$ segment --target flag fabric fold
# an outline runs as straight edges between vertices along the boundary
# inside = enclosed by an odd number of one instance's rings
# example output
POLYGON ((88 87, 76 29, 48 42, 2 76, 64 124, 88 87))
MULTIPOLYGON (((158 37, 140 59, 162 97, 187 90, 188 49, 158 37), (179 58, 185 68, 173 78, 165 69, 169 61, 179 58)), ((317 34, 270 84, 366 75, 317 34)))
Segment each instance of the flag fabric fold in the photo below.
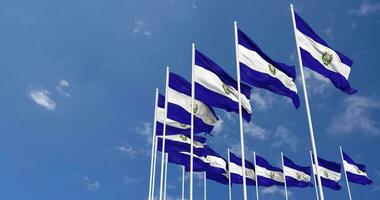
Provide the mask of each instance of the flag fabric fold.
POLYGON ((239 53, 238 58, 240 67, 241 81, 245 82, 256 87, 263 88, 277 94, 289 97, 292 101, 295 107, 298 108, 300 105, 300 100, 297 93, 297 88, 295 83, 296 75, 295 67, 291 66, 278 62, 274 61, 269 57, 244 33, 240 30, 238 30, 238 52, 239 53))
POLYGON ((303 167, 296 164, 291 160, 285 156, 283 156, 284 162, 284 168, 283 170, 286 181, 287 186, 290 187, 305 187, 312 186, 311 181, 311 167, 303 167))
MULTIPOLYGON (((166 135, 165 138, 165 151, 166 153, 179 152, 190 152, 191 144, 191 138, 185 135, 179 134, 175 135, 166 135)), ((206 138, 198 136, 194 136, 194 141, 193 143, 194 149, 201 149, 205 147, 206 138)), ((162 151, 162 140, 163 136, 157 136, 157 149, 158 151, 162 151)))
MULTIPOLYGON (((230 153, 230 161, 228 164, 228 168, 230 173, 231 179, 231 183, 239 184, 243 184, 243 174, 242 163, 242 159, 237 156, 231 152, 230 153)), ((255 176, 254 165, 250 162, 246 160, 245 162, 245 166, 246 184, 249 185, 255 185, 255 176)))
MULTIPOLYGON (((337 163, 330 161, 328 161, 319 157, 318 158, 318 164, 319 162, 318 172, 321 179, 322 185, 322 186, 327 187, 334 190, 339 190, 342 188, 341 187, 338 182, 341 178, 341 165, 337 163)), ((316 168, 315 164, 313 164, 313 165, 313 169, 315 172, 316 168)), ((313 163, 315 163, 314 161, 313 159, 313 163)))
POLYGON ((345 152, 341 152, 343 153, 343 165, 346 172, 346 176, 347 176, 349 182, 355 183, 363 185, 369 185, 373 183, 373 182, 368 176, 366 171, 366 167, 362 164, 358 164, 352 159, 345 152))
POLYGON ((348 94, 353 94, 357 92, 357 90, 353 89, 348 81, 349 76, 353 62, 352 60, 341 53, 335 50, 313 31, 313 30, 295 11, 294 13, 295 17, 296 29, 295 31, 302 59, 303 65, 320 74, 327 78, 339 89, 348 94))
MULTIPOLYGON (((195 52, 195 64, 194 68, 195 90, 195 98, 205 103, 210 106, 220 108, 225 110, 229 112, 239 112, 238 94, 237 81, 235 80, 226 72, 218 65, 209 58, 196 49, 195 52)), ((241 101, 242 105, 243 117, 249 123, 252 112, 252 109, 250 103, 250 92, 251 88, 245 84, 241 84, 241 101)))
POLYGON ((256 163, 255 168, 257 175, 257 179, 259 187, 260 186, 269 187, 275 185, 279 186, 283 186, 284 184, 284 179, 282 169, 275 167, 272 166, 268 161, 261 157, 257 155, 256 156, 256 163))

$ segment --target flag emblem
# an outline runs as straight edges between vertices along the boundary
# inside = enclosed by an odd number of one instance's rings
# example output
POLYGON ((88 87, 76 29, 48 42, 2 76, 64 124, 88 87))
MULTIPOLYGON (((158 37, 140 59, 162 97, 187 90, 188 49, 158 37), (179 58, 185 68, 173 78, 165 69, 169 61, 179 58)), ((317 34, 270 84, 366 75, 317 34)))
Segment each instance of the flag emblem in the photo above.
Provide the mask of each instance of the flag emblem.
POLYGON ((270 172, 270 177, 273 179, 275 176, 274 172, 270 172))
POLYGON ((300 173, 296 173, 298 181, 300 178, 301 180, 301 174, 300 173))
POLYGON ((326 171, 324 171, 324 174, 326 178, 329 178, 329 173, 326 171))
POLYGON ((222 86, 224 91, 228 96, 231 92, 231 91, 228 86, 227 86, 224 82, 222 86))
POLYGON ((180 135, 180 137, 183 141, 187 141, 187 137, 184 135, 180 135))
POLYGON ((273 76, 274 75, 276 74, 276 68, 272 65, 269 63, 268 66, 269 70, 273 76))
POLYGON ((196 103, 194 103, 193 112, 195 115, 197 113, 198 109, 198 104, 196 103))
POLYGON ((333 55, 327 51, 325 51, 322 55, 322 59, 323 63, 327 66, 328 65, 332 62, 333 58, 333 55))

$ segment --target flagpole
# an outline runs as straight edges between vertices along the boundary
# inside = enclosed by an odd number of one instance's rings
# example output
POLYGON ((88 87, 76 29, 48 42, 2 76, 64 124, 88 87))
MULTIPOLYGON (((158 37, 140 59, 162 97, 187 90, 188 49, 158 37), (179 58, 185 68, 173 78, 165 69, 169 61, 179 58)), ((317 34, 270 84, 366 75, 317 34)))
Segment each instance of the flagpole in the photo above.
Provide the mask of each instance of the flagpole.
POLYGON ((256 154, 257 153, 253 152, 254 162, 255 175, 255 179, 256 193, 256 200, 259 200, 259 196, 258 185, 257 173, 256 162, 256 154))
POLYGON ((301 74, 302 86, 303 86, 304 96, 306 108, 309 129, 312 147, 313 154, 316 159, 315 160, 316 168, 317 168, 316 172, 317 176, 318 186, 319 191, 321 200, 324 200, 324 196, 322 187, 321 180, 318 170, 318 165, 319 167, 316 145, 314 135, 312 122, 310 110, 309 105, 308 97, 305 79, 304 76, 303 65, 297 38, 296 35, 296 29, 297 31, 295 20, 294 9, 292 4, 290 4, 292 17, 294 32, 294 33, 297 49, 298 58, 299 62, 299 66, 301 74))
POLYGON ((156 120, 157 110, 158 92, 158 88, 156 88, 155 92, 155 99, 154 116, 153 126, 152 141, 151 159, 150 171, 149 190, 149 195, 148 199, 152 200, 152 196, 153 184, 152 180, 153 178, 153 166, 155 150, 155 145, 156 127, 156 120))
POLYGON ((165 171, 164 186, 164 200, 166 200, 167 194, 166 196, 167 183, 168 163, 168 153, 165 153, 165 171))
POLYGON ((342 160, 343 169, 344 169, 345 178, 347 186, 349 197, 350 200, 352 200, 351 192, 350 190, 350 186, 348 180, 347 174, 344 163, 344 160, 342 148, 340 145, 340 152, 342 160))
POLYGON ((318 187, 316 180, 315 173, 316 170, 314 166, 312 153, 310 150, 310 156, 312 169, 312 173, 313 177, 315 190, 316 194, 317 200, 319 200, 318 187))
POLYGON ((231 179, 230 164, 230 150, 228 147, 228 172, 229 186, 229 200, 232 200, 232 196, 231 185, 231 179))
POLYGON ((182 166, 182 200, 184 200, 184 194, 185 190, 184 186, 185 182, 185 166, 182 166))
POLYGON ((152 189, 151 200, 155 199, 154 198, 155 188, 155 184, 156 168, 157 152, 157 142, 158 144, 157 136, 155 136, 155 143, 154 150, 155 148, 154 153, 153 169, 152 185, 152 189))
POLYGON ((244 139, 243 126, 241 100, 241 93, 240 74, 239 55, 238 42, 237 23, 238 22, 234 21, 235 45, 236 60, 237 74, 238 94, 239 110, 239 116, 240 136, 241 150, 242 164, 242 168, 243 174, 242 172, 243 184, 243 194, 244 200, 247 200, 247 189, 246 185, 245 166, 245 158, 244 139))
POLYGON ((169 74, 169 66, 167 66, 166 69, 166 73, 165 98, 165 106, 164 113, 163 130, 162 145, 161 160, 161 164, 160 183, 160 191, 159 200, 162 200, 163 185, 164 171, 165 147, 165 142, 166 128, 166 124, 168 101, 168 92, 169 74))
POLYGON ((195 45, 196 44, 192 43, 192 75, 191 80, 192 84, 191 85, 191 139, 190 158, 190 200, 193 200, 193 151, 194 133, 194 103, 195 89, 194 80, 194 76, 195 52, 195 45))
POLYGON ((204 172, 204 200, 207 200, 207 184, 206 186, 207 182, 207 175, 205 170, 204 172))
POLYGON ((285 196, 286 200, 288 200, 288 195, 287 188, 286 177, 284 169, 284 159, 282 151, 281 154, 282 164, 283 174, 284 182, 285 196))

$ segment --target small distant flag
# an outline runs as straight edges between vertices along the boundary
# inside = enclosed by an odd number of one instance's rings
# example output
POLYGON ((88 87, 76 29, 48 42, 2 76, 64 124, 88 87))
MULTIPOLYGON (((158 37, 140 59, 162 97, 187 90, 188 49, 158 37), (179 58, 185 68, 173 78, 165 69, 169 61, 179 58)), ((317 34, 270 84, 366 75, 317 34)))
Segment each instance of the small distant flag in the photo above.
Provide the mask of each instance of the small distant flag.
MULTIPOLYGON (((167 117, 181 123, 185 125, 191 125, 191 84, 185 79, 174 73, 169 73, 169 84, 167 97, 168 99, 168 108, 167 117)), ((203 132, 210 133, 218 120, 213 109, 208 106, 202 102, 198 100, 194 99, 194 108, 192 112, 194 113, 194 133, 198 133, 203 132)))
MULTIPOLYGON (((228 167, 231 177, 231 183, 240 184, 244 183, 243 182, 243 180, 242 175, 243 177, 242 171, 243 173, 242 166, 242 159, 230 152, 230 162, 228 163, 228 167)), ((245 161, 245 169, 246 181, 247 185, 255 185, 255 177, 254 164, 248 161, 245 161)))
POLYGON ((284 179, 282 169, 275 167, 272 166, 268 161, 261 157, 257 155, 256 156, 256 162, 255 169, 256 169, 258 185, 260 186, 269 187, 274 185, 283 186, 284 184, 284 179))
MULTIPOLYGON (((190 158, 191 156, 189 152, 181 151, 183 152, 174 152, 168 153, 168 162, 184 166, 186 171, 190 171, 190 158)), ((202 149, 194 149, 193 160, 193 171, 200 172, 202 172, 206 170, 208 165, 205 161, 205 159, 202 155, 204 150, 202 149)))
POLYGON ((324 76, 329 79, 335 86, 344 92, 348 94, 353 94, 358 91, 350 87, 348 80, 349 76, 353 62, 352 60, 341 53, 335 50, 326 43, 323 39, 319 37, 307 23, 294 11, 295 17, 295 21, 297 30, 295 30, 296 34, 297 41, 299 46, 302 59, 303 65, 324 76))
POLYGON ((298 108, 300 105, 300 101, 297 92, 297 88, 294 82, 296 78, 296 71, 294 66, 289 66, 285 64, 278 62, 274 61, 263 52, 247 35, 240 30, 238 30, 238 50, 239 54, 238 56, 240 67, 241 80, 256 87, 263 88, 271 91, 277 94, 289 97, 292 101, 295 107, 298 108))
POLYGON ((290 187, 305 187, 312 186, 311 181, 311 167, 302 167, 296 164, 291 160, 285 156, 283 156, 284 162, 284 168, 283 170, 286 181, 287 186, 290 187))
POLYGON ((343 155, 343 165, 346 172, 346 175, 349 182, 355 183, 363 185, 369 185, 373 183, 373 181, 368 177, 365 166, 361 164, 358 164, 349 157, 346 153, 342 151, 343 155))
MULTIPOLYGON (((195 64, 194 68, 195 90, 195 98, 205 103, 210 106, 220 108, 230 112, 232 111, 238 113, 239 111, 238 94, 237 81, 235 80, 226 72, 218 65, 199 51, 195 49, 195 64)), ((250 92, 251 88, 245 84, 241 84, 241 99, 243 111, 243 118, 249 123, 252 112, 252 109, 250 103, 250 92)))
MULTIPOLYGON (((191 140, 188 136, 180 134, 176 134, 178 135, 166 135, 165 138, 165 151, 166 153, 179 152, 183 151, 186 152, 190 152, 191 144, 191 140)), ((193 143, 194 149, 201 149, 205 147, 206 138, 198 136, 194 136, 194 141, 193 143)), ((164 136, 157 136, 157 143, 158 151, 162 151, 162 137, 164 136)))
MULTIPOLYGON (((338 182, 341 178, 341 165, 337 163, 330 161, 328 161, 319 157, 318 158, 318 165, 319 163, 318 173, 321 179, 322 185, 322 186, 327 187, 334 190, 339 190, 342 188, 341 187, 338 182)), ((313 161, 313 170, 316 170, 316 168, 314 160, 313 161)))

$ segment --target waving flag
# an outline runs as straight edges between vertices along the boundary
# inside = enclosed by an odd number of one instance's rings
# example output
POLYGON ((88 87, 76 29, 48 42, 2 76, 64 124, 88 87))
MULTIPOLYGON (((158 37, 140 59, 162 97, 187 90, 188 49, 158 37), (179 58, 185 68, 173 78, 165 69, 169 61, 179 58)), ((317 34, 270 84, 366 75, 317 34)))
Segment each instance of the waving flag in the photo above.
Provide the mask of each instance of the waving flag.
POLYGON ((294 12, 297 31, 295 29, 297 41, 299 46, 302 59, 303 65, 326 77, 338 88, 344 92, 348 94, 353 94, 358 91, 350 87, 348 80, 349 76, 353 62, 353 61, 341 53, 335 50, 331 47, 321 38, 316 34, 313 30, 298 14, 294 12))
POLYGON ((256 169, 258 185, 260 186, 269 187, 274 185, 283 186, 284 184, 283 172, 280 168, 274 167, 267 161, 263 158, 257 155, 256 156, 256 162, 255 169, 256 169))
MULTIPOLYGON (((203 54, 197 50, 195 50, 195 64, 194 68, 195 90, 195 97, 199 100, 207 104, 207 105, 223 109, 230 112, 232 111, 238 113, 239 111, 237 82, 219 66, 210 59, 203 54)), ((249 123, 252 111, 249 99, 250 99, 250 92, 251 88, 245 84, 241 84, 241 98, 243 114, 244 119, 249 123)))
POLYGON ((226 160, 209 147, 205 145, 204 152, 204 156, 208 165, 206 169, 206 178, 224 184, 228 184, 227 165, 227 164, 226 160))
POLYGON ((373 181, 372 180, 368 178, 368 176, 366 172, 366 168, 364 165, 360 164, 358 164, 349 157, 346 153, 342 151, 343 155, 343 165, 345 169, 347 177, 349 182, 355 183, 363 185, 369 185, 373 183, 373 181))
MULTIPOLYGON (((341 187, 338 182, 339 181, 341 177, 341 172, 340 174, 341 169, 341 165, 337 163, 320 158, 318 158, 319 167, 318 170, 319 175, 321 179, 322 185, 322 186, 330 188, 334 190, 339 190, 342 188, 341 187)), ((316 170, 316 167, 313 163, 313 170, 316 170)), ((313 158, 313 162, 314 164, 314 160, 313 158)))
POLYGON ((298 165, 297 165, 291 160, 285 156, 283 156, 284 162, 284 167, 283 171, 285 176, 287 186, 290 187, 305 187, 312 186, 311 181, 311 167, 302 167, 298 165))
MULTIPOLYGON (((230 172, 231 176, 231 183, 240 184, 244 183, 243 182, 243 180, 242 175, 243 177, 242 171, 243 173, 242 166, 242 159, 230 152, 230 161, 228 165, 228 168, 230 172)), ((249 185, 255 185, 255 175, 254 166, 251 162, 247 161, 245 161, 245 165, 246 183, 249 185)))
MULTIPOLYGON (((190 153, 188 152, 170 152, 172 153, 168 153, 168 162, 176 164, 182 165, 184 166, 186 171, 190 171, 190 153)), ((208 164, 203 156, 203 149, 198 149, 194 148, 193 161, 193 171, 201 172, 206 170, 208 165, 208 164)))
POLYGON ((271 91, 277 94, 285 96, 291 98, 294 105, 297 109, 300 105, 300 101, 297 93, 297 89, 294 81, 296 77, 296 72, 294 66, 289 66, 285 64, 278 62, 274 61, 263 52, 247 35, 240 30, 238 30, 238 50, 239 54, 238 57, 240 66, 241 80, 256 87, 263 88, 271 91))
MULTIPOLYGON (((191 144, 191 140, 190 138, 186 136, 181 134, 176 134, 178 135, 169 135, 165 136, 165 151, 166 153, 179 152, 190 152, 191 144)), ((193 143, 194 149, 201 149, 205 147, 206 138, 198 136, 194 136, 194 141, 193 143)), ((162 151, 162 136, 157 136, 158 151, 162 151)))
MULTIPOLYGON (((183 124, 190 125, 191 119, 191 84, 183 78, 176 74, 170 72, 169 77, 168 100, 168 111, 167 115, 169 119, 172 119, 183 124)), ((209 107, 201 101, 194 99, 194 111, 193 109, 194 117, 194 133, 205 132, 210 133, 218 120, 213 109, 209 107)))

